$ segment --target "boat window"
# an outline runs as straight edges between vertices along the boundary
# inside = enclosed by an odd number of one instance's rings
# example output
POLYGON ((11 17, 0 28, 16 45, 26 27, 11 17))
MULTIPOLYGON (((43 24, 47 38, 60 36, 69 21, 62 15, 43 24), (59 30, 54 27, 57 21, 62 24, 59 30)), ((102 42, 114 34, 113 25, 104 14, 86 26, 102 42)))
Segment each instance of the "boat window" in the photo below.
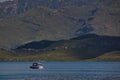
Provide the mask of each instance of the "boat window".
POLYGON ((33 66, 37 66, 38 64, 37 63, 33 63, 33 66))

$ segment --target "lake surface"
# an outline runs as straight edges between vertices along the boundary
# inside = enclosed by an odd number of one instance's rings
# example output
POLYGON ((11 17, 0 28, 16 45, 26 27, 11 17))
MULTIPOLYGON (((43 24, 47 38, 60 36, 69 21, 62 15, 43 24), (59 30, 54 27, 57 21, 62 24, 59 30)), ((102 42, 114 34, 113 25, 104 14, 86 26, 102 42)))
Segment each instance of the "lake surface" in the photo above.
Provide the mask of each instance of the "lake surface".
POLYGON ((28 68, 32 65, 32 62, 0 62, 0 80, 120 80, 120 62, 43 62, 43 64, 45 67, 45 68, 41 70, 37 69, 32 69, 28 68))

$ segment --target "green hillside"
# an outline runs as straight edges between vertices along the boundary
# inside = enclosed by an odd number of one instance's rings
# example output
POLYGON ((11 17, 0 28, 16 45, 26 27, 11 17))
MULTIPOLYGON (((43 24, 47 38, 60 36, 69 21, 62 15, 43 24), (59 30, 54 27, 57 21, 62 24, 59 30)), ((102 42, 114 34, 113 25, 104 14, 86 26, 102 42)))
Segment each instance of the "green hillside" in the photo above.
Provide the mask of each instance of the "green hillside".
POLYGON ((77 57, 70 55, 72 54, 67 53, 64 51, 52 51, 41 53, 42 52, 36 53, 32 53, 32 54, 25 52, 27 53, 18 54, 18 53, 6 51, 4 52, 0 50, 0 61, 8 61, 6 62, 11 61, 79 61, 82 59, 76 58, 77 57))
POLYGON ((120 44, 119 42, 120 38, 118 37, 101 36, 90 35, 88 33, 88 35, 77 37, 79 38, 75 38, 68 40, 59 41, 55 43, 54 43, 46 48, 46 50, 64 50, 68 52, 66 53, 71 53, 82 59, 84 59, 96 57, 100 55, 110 51, 119 50, 120 44))
POLYGON ((104 36, 100 36, 93 34, 89 34, 87 35, 81 36, 67 40, 61 40, 53 42, 49 45, 50 44, 46 44, 48 46, 40 47, 41 48, 35 47, 43 44, 50 41, 40 42, 42 41, 38 42, 28 43, 24 45, 21 45, 19 48, 11 50, 5 50, 1 49, 0 52, 0 61, 119 61, 119 57, 120 55, 116 53, 115 55, 109 52, 119 51, 120 49, 120 45, 119 40, 120 42, 120 37, 114 37, 104 36), (114 56, 114 58, 111 57, 114 56), (35 46, 32 46, 33 45, 35 46))
POLYGON ((11 52, 6 50, 2 50, 1 48, 0 53, 0 61, 11 61, 9 59, 13 58, 12 57, 11 52))
POLYGON ((8 61, 6 62, 11 61, 108 61, 106 62, 113 61, 120 61, 120 51, 115 51, 107 53, 105 53, 105 54, 100 56, 96 58, 85 59, 81 59, 76 56, 70 55, 72 54, 67 53, 64 51, 55 51, 43 53, 31 54, 25 53, 27 54, 23 53, 25 54, 14 54, 12 53, 11 55, 11 52, 3 53, 5 52, 0 51, 0 61, 8 61))
MULTIPOLYGON (((120 60, 120 51, 112 51, 114 52, 109 52, 102 55, 96 58, 90 60, 91 61, 115 61, 119 62, 120 60)), ((89 61, 89 60, 88 60, 88 61, 89 61)))

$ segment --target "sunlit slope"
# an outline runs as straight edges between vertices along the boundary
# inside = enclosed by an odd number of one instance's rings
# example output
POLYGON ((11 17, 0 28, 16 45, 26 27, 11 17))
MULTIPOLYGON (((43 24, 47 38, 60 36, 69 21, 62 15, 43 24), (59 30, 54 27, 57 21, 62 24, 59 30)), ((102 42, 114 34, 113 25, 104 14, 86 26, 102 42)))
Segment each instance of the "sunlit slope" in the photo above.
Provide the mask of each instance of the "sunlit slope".
POLYGON ((112 51, 114 52, 109 52, 102 55, 96 58, 90 60, 93 61, 120 61, 120 51, 112 51))
POLYGON ((0 20, 0 44, 1 44, 0 46, 6 48, 10 48, 21 44, 24 43, 36 40, 51 40, 66 39, 74 36, 74 32, 80 27, 76 25, 72 21, 66 18, 58 12, 55 10, 47 8, 37 8, 29 11, 14 18, 10 19, 4 19, 0 20))
POLYGON ((85 59, 81 59, 77 57, 63 51, 55 51, 43 53, 31 54, 26 54, 28 53, 24 54, 26 53, 22 54, 14 54, 8 51, 5 53, 1 51, 0 52, 0 61, 120 61, 120 51, 117 51, 109 52, 105 54, 103 54, 103 55, 96 58, 85 59))

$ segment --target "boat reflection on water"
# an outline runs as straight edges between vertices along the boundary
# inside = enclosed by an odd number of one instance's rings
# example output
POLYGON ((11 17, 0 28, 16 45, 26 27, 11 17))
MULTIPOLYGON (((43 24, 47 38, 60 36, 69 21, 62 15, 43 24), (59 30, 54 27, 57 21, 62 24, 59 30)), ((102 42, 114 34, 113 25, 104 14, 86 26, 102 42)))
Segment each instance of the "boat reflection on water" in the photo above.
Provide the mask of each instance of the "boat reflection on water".
POLYGON ((43 63, 36 63, 38 62, 34 63, 33 62, 32 66, 29 67, 32 69, 43 69, 45 67, 41 64, 43 63))

